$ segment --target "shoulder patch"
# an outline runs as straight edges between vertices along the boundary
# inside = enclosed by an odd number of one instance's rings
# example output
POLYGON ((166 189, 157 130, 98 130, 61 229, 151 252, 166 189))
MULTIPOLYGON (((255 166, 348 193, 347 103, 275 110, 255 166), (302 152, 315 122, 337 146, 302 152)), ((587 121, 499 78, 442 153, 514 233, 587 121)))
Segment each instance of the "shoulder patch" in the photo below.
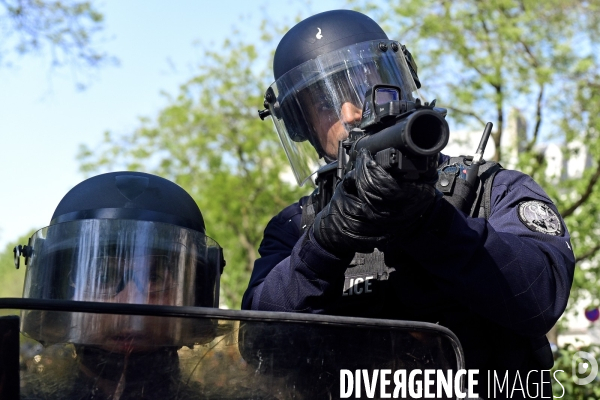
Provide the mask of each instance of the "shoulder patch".
POLYGON ((563 234, 563 229, 560 219, 555 211, 546 204, 540 201, 535 200, 519 202, 518 211, 518 216, 522 223, 531 231, 538 232, 554 236, 559 236, 563 234))

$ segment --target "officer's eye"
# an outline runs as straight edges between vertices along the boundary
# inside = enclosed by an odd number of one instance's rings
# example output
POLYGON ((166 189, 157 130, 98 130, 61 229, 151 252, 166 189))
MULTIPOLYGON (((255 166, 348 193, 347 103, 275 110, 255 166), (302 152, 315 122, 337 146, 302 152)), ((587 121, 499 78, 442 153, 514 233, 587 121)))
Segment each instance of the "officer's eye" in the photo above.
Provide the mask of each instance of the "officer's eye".
POLYGON ((153 284, 159 285, 165 281, 165 276, 164 272, 151 272, 149 275, 149 281, 153 284))
POLYGON ((320 99, 320 100, 316 102, 315 107, 319 112, 326 112, 334 110, 334 105, 332 100, 330 99, 320 99))
POLYGON ((173 282, 172 275, 168 269, 162 268, 151 268, 148 274, 149 292, 155 292, 165 290, 172 286, 173 286, 173 282))

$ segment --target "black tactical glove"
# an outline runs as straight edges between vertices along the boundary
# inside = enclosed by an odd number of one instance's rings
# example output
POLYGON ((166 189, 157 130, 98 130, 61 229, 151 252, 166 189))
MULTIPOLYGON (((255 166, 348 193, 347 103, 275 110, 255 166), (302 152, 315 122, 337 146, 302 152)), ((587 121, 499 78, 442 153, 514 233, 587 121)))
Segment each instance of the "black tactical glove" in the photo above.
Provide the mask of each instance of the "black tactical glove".
POLYGON ((337 187, 329 204, 316 216, 313 226, 313 236, 323 248, 334 255, 347 256, 356 252, 367 253, 386 242, 391 238, 401 233, 408 234, 423 214, 429 211, 436 200, 436 193, 432 182, 397 181, 372 159, 368 151, 363 149, 356 159, 355 168, 347 174, 337 187))

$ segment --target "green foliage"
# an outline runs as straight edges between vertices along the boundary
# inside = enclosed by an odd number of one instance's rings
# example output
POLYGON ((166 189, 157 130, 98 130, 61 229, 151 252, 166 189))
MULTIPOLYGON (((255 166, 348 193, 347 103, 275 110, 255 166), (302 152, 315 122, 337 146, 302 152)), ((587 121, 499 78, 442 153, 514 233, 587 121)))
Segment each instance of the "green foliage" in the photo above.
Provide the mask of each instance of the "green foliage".
MULTIPOLYGON (((499 145, 507 110, 510 105, 525 108, 534 105, 540 95, 545 100, 551 85, 559 78, 565 79, 587 55, 579 54, 582 50, 577 44, 584 40, 586 33, 593 37, 595 31, 589 18, 584 18, 587 12, 594 12, 598 7, 597 2, 549 0, 541 2, 533 0, 494 0, 480 1, 476 0, 444 1, 407 0, 388 7, 380 7, 367 1, 368 7, 386 23, 390 36, 397 37, 412 49, 424 78, 423 82, 436 94, 442 94, 442 104, 453 111, 452 117, 459 122, 473 121, 479 129, 487 119, 495 123, 494 141, 499 145)), ((531 122, 535 122, 537 108, 533 107, 531 122)), ((548 104, 542 104, 545 111, 548 104)))
MULTIPOLYGON (((575 357, 575 353, 579 351, 583 351, 591 354, 596 360, 600 360, 600 346, 596 345, 578 346, 572 344, 568 344, 560 349, 556 355, 555 362, 552 372, 553 377, 552 381, 553 387, 553 394, 555 398, 590 400, 596 400, 600 398, 600 376, 590 383, 586 385, 578 385, 573 382, 573 361, 580 361, 575 357)), ((581 377, 585 379, 585 375, 581 377)))
POLYGON ((174 181, 187 190, 197 202, 204 216, 208 233, 224 247, 227 264, 222 279, 222 292, 229 307, 239 307, 242 295, 247 285, 264 229, 271 217, 306 193, 306 189, 298 189, 295 184, 282 180, 281 175, 288 170, 288 163, 270 121, 260 121, 256 109, 262 105, 264 92, 268 84, 266 60, 258 57, 257 46, 238 42, 226 41, 217 51, 206 51, 198 74, 180 87, 177 97, 169 99, 169 105, 160 111, 155 119, 143 118, 137 131, 118 136, 108 131, 98 149, 81 148, 82 170, 88 174, 117 169, 138 170, 153 173, 174 181))
POLYGON ((558 0, 426 0, 404 0, 383 5, 378 1, 350 1, 370 12, 378 22, 382 20, 388 36, 398 39, 410 49, 419 67, 419 74, 427 96, 438 98, 438 104, 449 109, 449 119, 481 132, 486 121, 494 122, 493 139, 497 150, 495 158, 505 164, 513 164, 510 148, 506 155, 499 150, 502 136, 506 131, 507 115, 515 109, 525 118, 528 127, 527 136, 516 143, 519 149, 518 169, 533 176, 555 201, 567 224, 578 263, 572 294, 571 304, 586 292, 594 299, 600 299, 600 264, 598 260, 600 221, 597 217, 600 206, 600 185, 596 184, 600 176, 600 68, 599 35, 600 1, 558 0), (549 143, 562 146, 565 165, 578 154, 566 146, 577 141, 589 150, 590 158, 588 168, 579 177, 550 177, 546 175, 547 162, 540 154, 549 143))
POLYGON ((104 27, 103 15, 93 6, 91 1, 69 0, 0 0, 0 52, 0 64, 10 65, 13 61, 12 54, 22 55, 32 53, 40 53, 44 50, 48 50, 52 60, 52 67, 58 67, 68 65, 77 69, 82 68, 97 67, 107 62, 115 62, 115 59, 100 51, 95 45, 97 35, 104 27))

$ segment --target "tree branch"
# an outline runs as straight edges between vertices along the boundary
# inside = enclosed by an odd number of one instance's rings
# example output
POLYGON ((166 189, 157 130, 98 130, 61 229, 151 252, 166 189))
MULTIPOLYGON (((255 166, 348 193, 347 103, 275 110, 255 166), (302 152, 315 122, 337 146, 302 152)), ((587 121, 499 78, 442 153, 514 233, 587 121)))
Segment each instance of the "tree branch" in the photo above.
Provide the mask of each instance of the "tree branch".
POLYGON ((536 68, 538 68, 540 65, 535 56, 530 49, 528 45, 521 40, 519 40, 519 42, 524 48, 526 52, 529 56, 531 59, 532 65, 536 68))
MULTIPOLYGON (((488 50, 489 57, 493 57, 494 52, 490 42, 494 41, 490 38, 490 31, 486 23, 486 21, 482 13, 479 13, 480 19, 481 24, 485 32, 486 36, 485 44, 488 50)), ((498 42, 499 47, 501 48, 501 42, 498 42)), ((504 53, 503 50, 502 53, 504 53)))
POLYGON ((496 161, 500 161, 502 155, 501 144, 501 139, 503 132, 503 116, 502 99, 501 101, 502 93, 502 86, 493 86, 496 88, 496 92, 500 100, 497 104, 497 130, 495 135, 493 135, 493 139, 496 147, 496 150, 492 160, 496 161))
POLYGON ((448 109, 457 113, 469 116, 474 118, 483 125, 485 125, 485 123, 483 119, 477 114, 471 111, 467 111, 459 109, 460 108, 451 107, 447 107, 448 109))
POLYGON ((536 123, 533 134, 532 139, 528 143, 526 147, 526 151, 530 151, 536 143, 539 135, 541 125, 542 117, 542 103, 545 86, 541 83, 540 89, 537 100, 536 107, 536 123))
POLYGON ((579 199, 575 203, 565 210, 559 213, 565 218, 574 213, 574 211, 578 208, 588 200, 592 192, 594 187, 598 181, 600 177, 600 161, 596 159, 596 165, 597 163, 596 169, 594 173, 590 179, 588 183, 585 191, 579 199))
POLYGON ((575 258, 575 262, 576 264, 580 262, 588 259, 594 256, 600 249, 600 244, 597 244, 597 245, 593 247, 589 250, 583 254, 575 258))

